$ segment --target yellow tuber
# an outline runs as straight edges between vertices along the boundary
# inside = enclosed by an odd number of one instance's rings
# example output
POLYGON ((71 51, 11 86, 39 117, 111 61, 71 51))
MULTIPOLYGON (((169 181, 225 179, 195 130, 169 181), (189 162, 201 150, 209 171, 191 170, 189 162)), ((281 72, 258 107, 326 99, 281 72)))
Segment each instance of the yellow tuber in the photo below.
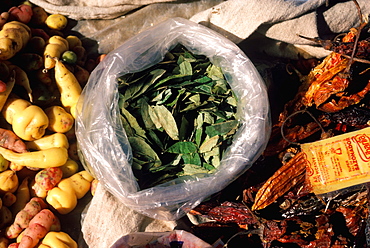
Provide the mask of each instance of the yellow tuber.
POLYGON ((65 164, 68 158, 68 152, 66 148, 62 147, 55 147, 39 151, 35 151, 22 153, 17 153, 5 148, 0 147, 0 154, 6 159, 20 166, 25 166, 35 168, 42 168, 57 167, 61 166, 65 164))
POLYGON ((55 78, 57 86, 60 92, 61 96, 60 100, 63 106, 66 110, 68 112, 75 118, 75 108, 82 91, 81 86, 76 78, 72 72, 68 70, 64 64, 59 59, 55 59, 56 62, 55 67, 55 78))
POLYGON ((47 207, 45 203, 41 198, 35 197, 31 199, 21 211, 19 211, 15 217, 13 224, 6 228, 6 237, 10 239, 12 239, 17 238, 19 234, 23 231, 23 229, 27 228, 29 224, 33 217, 43 209, 47 207))
POLYGON ((7 62, 8 63, 7 65, 9 69, 10 70, 15 72, 15 84, 22 86, 26 91, 28 95, 30 102, 34 101, 33 100, 32 93, 32 88, 31 90, 29 79, 27 74, 23 69, 16 65, 7 62))
POLYGON ((52 68, 54 68, 56 62, 55 62, 54 58, 60 58, 63 52, 67 51, 69 49, 69 45, 67 40, 60 36, 56 35, 50 37, 45 47, 44 54, 44 66, 46 70, 48 70, 52 68))
POLYGON ((40 248, 77 248, 78 246, 76 242, 66 233, 64 232, 59 232, 51 231, 46 234, 46 235, 41 242, 41 244, 37 247, 40 248))
POLYGON ((51 14, 46 18, 45 23, 50 29, 58 30, 62 30, 66 27, 68 23, 68 19, 63 15, 59 14, 51 14))
POLYGON ((62 171, 63 172, 63 176, 61 177, 65 178, 69 177, 78 172, 79 168, 79 164, 75 161, 70 158, 68 158, 67 162, 63 165, 59 167, 62 171))
POLYGON ((16 97, 11 96, 7 100, 2 110, 2 114, 7 122, 12 125, 14 133, 22 139, 28 141, 30 141, 41 138, 45 133, 46 128, 49 124, 48 118, 44 111, 39 107, 30 103, 26 100, 16 97))
POLYGON ((8 169, 9 169, 10 162, 4 158, 0 155, 0 172, 2 172, 8 169))
POLYGON ((48 149, 54 147, 63 147, 67 149, 69 148, 69 142, 66 135, 65 135, 61 133, 55 133, 48 135, 44 136, 39 139, 33 141, 29 141, 25 143, 28 150, 43 150, 48 149))
POLYGON ((17 190, 16 193, 16 200, 11 209, 13 216, 16 216, 17 213, 23 209, 30 200, 31 198, 30 190, 28 185, 30 180, 30 178, 29 177, 25 177, 19 185, 17 190))
POLYGON ((61 214, 67 214, 71 212, 75 208, 77 204, 77 200, 83 197, 90 190, 91 184, 94 178, 86 171, 81 171, 68 178, 62 179, 57 186, 50 190, 47 195, 46 199, 47 203, 55 209, 61 214))
POLYGON ((0 60, 7 60, 11 58, 18 52, 24 48, 28 42, 31 36, 31 29, 27 25, 17 21, 12 21, 5 24, 0 32, 0 60))
POLYGON ((19 185, 18 177, 14 171, 10 170, 6 170, 6 171, 0 173, 0 194, 4 194, 7 192, 14 193, 17 189, 19 185))
POLYGON ((19 243, 19 248, 30 248, 35 247, 39 243, 41 239, 45 237, 46 235, 50 230, 53 224, 57 218, 54 214, 53 211, 52 213, 48 208, 42 210, 33 217, 29 223, 28 227, 23 231, 22 237, 19 243))
POLYGON ((49 119, 49 123, 48 130, 59 133, 65 133, 69 131, 73 126, 74 122, 74 119, 72 115, 66 112, 64 108, 60 106, 55 105, 49 107, 45 109, 45 112, 49 119))
POLYGON ((82 42, 77 36, 73 35, 68 35, 66 38, 66 39, 68 42, 69 46, 69 50, 73 50, 76 46, 82 46, 82 42))

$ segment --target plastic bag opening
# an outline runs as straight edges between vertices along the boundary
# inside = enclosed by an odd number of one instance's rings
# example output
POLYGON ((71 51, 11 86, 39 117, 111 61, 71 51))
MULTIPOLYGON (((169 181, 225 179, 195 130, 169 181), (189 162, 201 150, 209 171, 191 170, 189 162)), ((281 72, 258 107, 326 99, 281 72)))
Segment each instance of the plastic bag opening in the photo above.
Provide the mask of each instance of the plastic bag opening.
POLYGON ((233 43, 217 33, 199 24, 180 18, 171 18, 135 36, 113 51, 101 62, 91 74, 89 80, 82 93, 77 108, 76 131, 81 159, 85 168, 91 172, 105 187, 125 205, 143 214, 156 219, 171 220, 179 219, 206 198, 221 190, 247 170, 259 156, 265 147, 269 138, 271 125, 269 103, 265 84, 253 64, 241 50, 233 43), (200 174, 178 179, 144 190, 140 190, 133 174, 130 163, 132 156, 129 143, 119 117, 118 100, 117 77, 124 74, 141 71, 150 67, 162 61, 166 53, 179 43, 186 47, 192 53, 208 57, 213 64, 220 67, 238 100, 237 112, 241 126, 234 136, 232 144, 225 154, 217 171, 212 174, 200 174))

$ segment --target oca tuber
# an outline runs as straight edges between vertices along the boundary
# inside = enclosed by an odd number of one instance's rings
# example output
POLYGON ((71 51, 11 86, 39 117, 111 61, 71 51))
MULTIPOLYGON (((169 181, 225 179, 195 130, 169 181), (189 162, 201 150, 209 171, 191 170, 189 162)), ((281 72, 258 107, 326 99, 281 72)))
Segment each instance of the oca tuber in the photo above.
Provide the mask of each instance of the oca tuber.
POLYGON ((7 60, 13 57, 17 53, 25 47, 29 40, 31 36, 31 30, 26 24, 16 21, 12 21, 4 24, 3 28, 0 32, 0 60, 7 60))
POLYGON ((77 200, 83 197, 90 189, 92 180, 95 179, 86 171, 81 171, 68 178, 62 179, 57 186, 50 190, 47 194, 46 200, 48 204, 49 204, 61 214, 67 214, 75 208, 77 204, 77 200))
POLYGON ((22 231, 24 229, 28 227, 31 220, 38 213, 47 206, 41 198, 35 197, 28 202, 24 208, 17 214, 13 223, 13 224, 6 229, 6 237, 10 239, 13 239, 17 237, 22 231))

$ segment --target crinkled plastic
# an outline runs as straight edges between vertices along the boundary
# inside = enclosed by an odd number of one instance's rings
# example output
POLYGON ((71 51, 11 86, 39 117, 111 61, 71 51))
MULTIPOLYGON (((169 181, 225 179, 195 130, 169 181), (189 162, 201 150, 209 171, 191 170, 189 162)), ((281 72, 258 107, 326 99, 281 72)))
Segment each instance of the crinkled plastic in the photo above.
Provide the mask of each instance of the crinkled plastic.
POLYGON ((261 154, 266 146, 270 133, 270 112, 266 87, 262 79, 253 64, 236 45, 224 37, 202 25, 180 18, 171 18, 131 38, 122 45, 107 55, 91 74, 89 80, 82 93, 77 107, 76 134, 78 140, 80 156, 84 166, 88 170, 116 197, 125 205, 149 217, 165 220, 175 220, 180 218, 206 198, 224 188, 249 168, 261 154), (211 174, 199 174, 178 179, 144 190, 140 190, 133 174, 130 163, 132 159, 131 149, 120 119, 118 100, 117 77, 129 73, 141 71, 162 61, 166 53, 179 43, 195 54, 206 55, 212 63, 221 67, 226 79, 238 98, 238 115, 241 124, 225 154, 217 171, 211 174))

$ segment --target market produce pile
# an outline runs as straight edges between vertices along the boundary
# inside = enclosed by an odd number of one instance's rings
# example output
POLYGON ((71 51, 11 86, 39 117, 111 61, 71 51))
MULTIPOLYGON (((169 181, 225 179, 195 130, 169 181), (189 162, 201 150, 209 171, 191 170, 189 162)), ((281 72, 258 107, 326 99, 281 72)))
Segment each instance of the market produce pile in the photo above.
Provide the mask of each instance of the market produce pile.
POLYGON ((93 194, 94 177, 84 170, 77 154, 77 143, 74 131, 75 108, 82 90, 99 59, 89 57, 81 39, 68 28, 71 21, 62 15, 46 13, 45 10, 26 1, 1 13, 0 26, 0 100, 1 120, 0 137, 0 247, 77 247, 77 233, 68 233, 61 223, 61 219, 68 219, 68 214, 75 209, 80 199, 89 194, 93 194))
MULTIPOLYGON (((369 247, 369 194, 368 175, 365 183, 354 183, 348 187, 347 178, 337 179, 336 185, 338 190, 317 194, 317 181, 312 181, 310 177, 313 172, 308 170, 314 162, 308 160, 302 144, 314 143, 369 128, 370 112, 369 96, 370 76, 369 72, 370 56, 370 46, 369 25, 359 9, 360 25, 343 34, 338 35, 331 40, 303 37, 316 42, 332 52, 327 57, 320 59, 313 58, 296 61, 282 59, 270 72, 276 85, 282 85, 270 89, 272 94, 284 100, 273 106, 275 113, 270 140, 263 154, 253 166, 233 184, 208 201, 201 204, 190 212, 195 224, 192 228, 194 233, 211 244, 221 239, 229 247, 238 247, 241 242, 246 247, 369 247)), ((318 181, 322 180, 323 189, 327 175, 322 174, 318 181)), ((368 169, 356 173, 355 178, 367 173, 368 169)), ((334 155, 333 163, 341 164, 340 158, 336 160, 334 155)), ((333 156, 330 152, 322 156, 333 156)))

